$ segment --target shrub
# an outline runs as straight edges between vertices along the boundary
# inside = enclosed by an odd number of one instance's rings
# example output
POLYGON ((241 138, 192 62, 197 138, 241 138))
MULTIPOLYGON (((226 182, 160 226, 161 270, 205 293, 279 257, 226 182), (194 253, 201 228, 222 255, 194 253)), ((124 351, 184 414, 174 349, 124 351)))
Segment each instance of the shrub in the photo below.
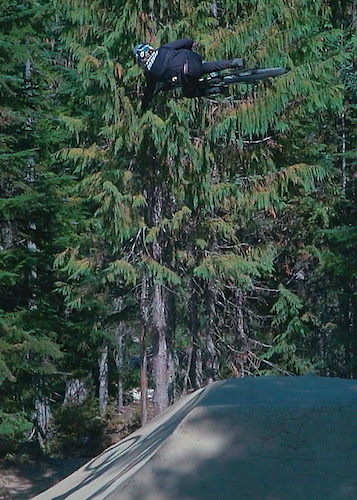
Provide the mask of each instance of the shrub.
POLYGON ((3 457, 9 454, 16 453, 20 445, 28 439, 29 433, 33 427, 33 425, 26 417, 24 413, 11 414, 0 411, 0 456, 3 457))
POLYGON ((72 403, 64 405, 54 411, 54 438, 51 444, 50 450, 52 454, 93 457, 105 449, 104 436, 105 423, 98 415, 97 405, 93 399, 89 398, 82 405, 76 405, 72 403))

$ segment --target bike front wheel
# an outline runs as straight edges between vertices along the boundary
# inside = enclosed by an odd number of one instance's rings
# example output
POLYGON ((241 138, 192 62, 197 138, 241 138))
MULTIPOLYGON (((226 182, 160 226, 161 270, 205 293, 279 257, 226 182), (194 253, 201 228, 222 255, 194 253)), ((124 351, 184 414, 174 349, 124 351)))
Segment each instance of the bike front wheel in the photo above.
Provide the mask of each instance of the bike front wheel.
POLYGON ((260 80, 270 78, 281 76, 286 73, 285 68, 281 67, 274 67, 276 68, 254 69, 240 70, 230 74, 226 75, 222 78, 222 82, 226 85, 237 83, 253 83, 260 80))

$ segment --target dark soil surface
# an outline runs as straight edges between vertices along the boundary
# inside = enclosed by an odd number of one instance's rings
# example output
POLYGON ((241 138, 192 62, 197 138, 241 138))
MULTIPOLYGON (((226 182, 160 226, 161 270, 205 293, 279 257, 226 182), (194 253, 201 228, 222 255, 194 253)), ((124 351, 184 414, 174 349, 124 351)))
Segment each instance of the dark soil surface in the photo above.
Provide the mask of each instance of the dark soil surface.
POLYGON ((38 461, 30 460, 24 461, 20 463, 14 463, 7 461, 0 461, 0 500, 28 500, 52 486, 79 468, 91 459, 89 458, 69 458, 67 459, 53 458, 51 459, 42 459, 38 461))

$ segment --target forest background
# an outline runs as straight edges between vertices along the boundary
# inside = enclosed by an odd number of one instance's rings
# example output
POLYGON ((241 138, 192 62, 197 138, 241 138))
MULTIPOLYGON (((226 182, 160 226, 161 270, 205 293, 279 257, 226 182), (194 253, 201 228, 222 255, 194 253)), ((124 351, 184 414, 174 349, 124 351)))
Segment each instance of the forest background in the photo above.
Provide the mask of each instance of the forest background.
POLYGON ((165 409, 183 394, 222 378, 265 375, 301 375, 306 373, 351 378, 357 377, 356 224, 356 1, 340 0, 228 0, 214 1, 192 0, 2 0, 0 18, 0 442, 1 454, 14 453, 23 441, 34 440, 50 453, 92 440, 111 421, 116 425, 133 399, 133 389, 141 391, 140 423, 165 409), (285 66, 287 74, 273 81, 233 87, 230 99, 178 99, 176 94, 158 95, 148 112, 141 111, 140 97, 145 83, 140 69, 134 64, 132 48, 144 40, 156 46, 185 36, 195 39, 195 48, 207 60, 244 56, 250 66, 285 66))

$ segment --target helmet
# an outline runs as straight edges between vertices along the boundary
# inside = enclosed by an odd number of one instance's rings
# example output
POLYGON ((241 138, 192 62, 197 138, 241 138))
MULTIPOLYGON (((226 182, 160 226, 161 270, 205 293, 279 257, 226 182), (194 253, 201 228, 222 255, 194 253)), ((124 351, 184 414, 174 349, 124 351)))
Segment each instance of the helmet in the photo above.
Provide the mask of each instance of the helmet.
POLYGON ((147 55, 150 50, 154 50, 154 48, 149 44, 145 43, 141 43, 135 47, 133 51, 136 62, 140 65, 144 65, 145 64, 147 55))

